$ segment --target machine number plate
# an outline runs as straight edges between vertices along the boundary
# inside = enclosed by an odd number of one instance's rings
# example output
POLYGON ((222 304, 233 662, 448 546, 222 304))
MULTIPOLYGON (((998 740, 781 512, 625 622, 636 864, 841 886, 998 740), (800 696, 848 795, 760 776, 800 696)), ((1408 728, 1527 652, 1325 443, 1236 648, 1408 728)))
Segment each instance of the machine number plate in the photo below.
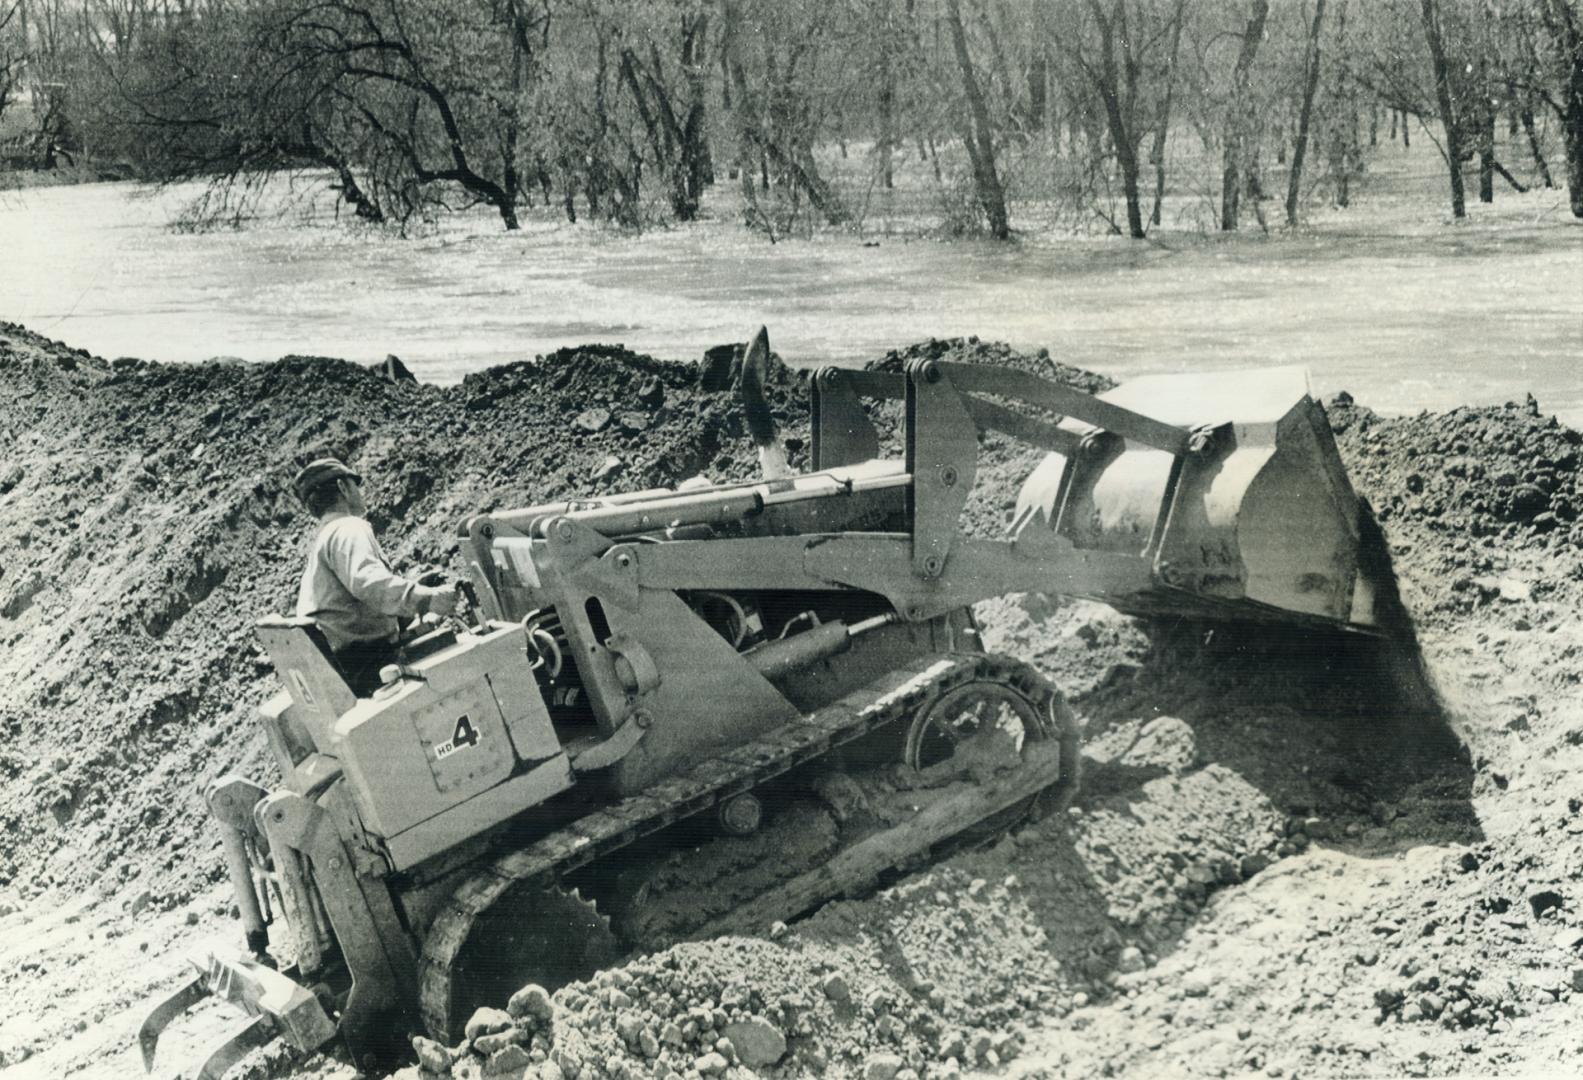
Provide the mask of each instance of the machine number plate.
POLYGON ((451 739, 434 746, 435 760, 443 760, 454 753, 477 745, 482 738, 472 723, 469 715, 464 714, 457 721, 451 739))

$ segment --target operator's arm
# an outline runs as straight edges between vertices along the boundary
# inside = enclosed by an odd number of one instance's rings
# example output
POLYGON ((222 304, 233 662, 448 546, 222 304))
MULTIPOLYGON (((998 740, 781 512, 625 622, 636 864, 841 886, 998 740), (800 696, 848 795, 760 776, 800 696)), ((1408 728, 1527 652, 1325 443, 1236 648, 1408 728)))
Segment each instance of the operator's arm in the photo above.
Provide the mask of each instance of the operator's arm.
POLYGON ((382 614, 398 617, 408 617, 429 612, 438 596, 447 590, 424 587, 392 572, 386 563, 368 521, 349 517, 338 523, 327 542, 325 551, 331 567, 348 591, 361 603, 382 614))

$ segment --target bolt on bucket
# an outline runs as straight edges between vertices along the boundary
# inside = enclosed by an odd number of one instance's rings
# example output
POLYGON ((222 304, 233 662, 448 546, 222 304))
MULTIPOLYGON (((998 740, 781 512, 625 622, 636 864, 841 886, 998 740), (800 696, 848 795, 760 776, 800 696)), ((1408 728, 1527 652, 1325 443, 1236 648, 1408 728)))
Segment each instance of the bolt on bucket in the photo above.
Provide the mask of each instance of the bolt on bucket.
POLYGON ((1061 425, 1082 437, 1075 453, 1051 453, 1025 482, 1018 499, 1014 528, 1050 527, 1079 549, 1137 555, 1149 563, 1149 586, 1126 594, 1092 596, 1130 614, 1335 624, 1373 630, 1375 586, 1359 562, 1361 505, 1349 483, 1323 409, 1310 395, 1306 370, 1288 367, 1264 370, 1141 377, 1098 396, 1102 399, 1191 432, 1191 450, 1180 455, 1130 442, 1114 433, 1069 419, 1061 425))

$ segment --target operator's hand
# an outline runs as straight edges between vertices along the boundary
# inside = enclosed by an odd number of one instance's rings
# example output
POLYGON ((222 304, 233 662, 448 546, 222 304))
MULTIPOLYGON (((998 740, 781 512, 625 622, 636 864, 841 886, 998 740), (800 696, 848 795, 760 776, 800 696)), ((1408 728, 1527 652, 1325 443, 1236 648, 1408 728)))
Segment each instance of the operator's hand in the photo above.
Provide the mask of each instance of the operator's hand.
POLYGON ((457 607, 458 593, 455 584, 448 584, 433 588, 419 585, 419 609, 425 614, 432 614, 443 618, 451 615, 457 607))

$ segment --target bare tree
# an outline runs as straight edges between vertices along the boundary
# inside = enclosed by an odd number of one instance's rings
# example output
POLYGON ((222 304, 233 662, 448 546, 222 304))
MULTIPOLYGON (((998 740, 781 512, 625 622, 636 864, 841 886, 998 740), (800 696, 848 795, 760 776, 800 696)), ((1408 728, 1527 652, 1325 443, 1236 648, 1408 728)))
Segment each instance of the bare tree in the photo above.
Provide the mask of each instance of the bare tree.
POLYGON ((1566 156, 1570 207, 1574 217, 1583 218, 1583 24, 1573 0, 1540 0, 1542 22, 1549 32, 1554 53, 1553 61, 1557 75, 1558 92, 1544 95, 1560 119, 1566 156))
POLYGON ((1453 216, 1460 219, 1466 216, 1465 199, 1461 169, 1462 154, 1460 129, 1453 101, 1452 78, 1447 62, 1441 29, 1437 0, 1420 0, 1422 24, 1431 59, 1435 93, 1445 138, 1444 154, 1449 172, 1453 216))
POLYGON ((1264 35, 1265 23, 1269 13, 1269 0, 1252 0, 1251 7, 1241 35, 1241 44, 1232 75, 1230 100, 1228 105, 1223 150, 1221 230, 1234 231, 1238 228, 1239 198, 1243 185, 1245 145, 1254 123, 1253 108, 1248 91, 1251 71, 1264 35))
POLYGON ((1134 239, 1144 239, 1147 233, 1140 205, 1138 151, 1141 134, 1137 116, 1138 92, 1141 67, 1130 25, 1126 0, 1111 0, 1108 11, 1100 0, 1088 0, 1087 11, 1098 31, 1098 58, 1093 60, 1087 53, 1081 35, 1074 35, 1064 46, 1100 101, 1121 178, 1126 210, 1128 234, 1134 239))
POLYGON ((1171 115, 1171 109, 1176 86, 1178 61, 1187 0, 1177 0, 1168 23, 1169 40, 1163 77, 1164 87, 1158 116, 1155 125, 1150 158, 1155 167, 1155 189, 1150 221, 1155 227, 1161 224, 1163 194, 1165 185, 1165 155, 1171 115))
POLYGON ((1010 231, 1004 191, 996 165, 994 141, 989 114, 968 48, 958 0, 946 0, 947 23, 968 109, 967 115, 959 120, 963 142, 970 159, 978 201, 988 221, 991 235, 998 239, 1008 239, 1010 231))
POLYGON ((1307 149, 1315 97, 1319 81, 1321 50, 1321 36, 1326 0, 1315 0, 1314 14, 1310 23, 1304 62, 1304 74, 1298 124, 1289 168, 1286 204, 1287 225, 1294 228, 1298 226, 1298 210, 1301 180, 1307 149))

